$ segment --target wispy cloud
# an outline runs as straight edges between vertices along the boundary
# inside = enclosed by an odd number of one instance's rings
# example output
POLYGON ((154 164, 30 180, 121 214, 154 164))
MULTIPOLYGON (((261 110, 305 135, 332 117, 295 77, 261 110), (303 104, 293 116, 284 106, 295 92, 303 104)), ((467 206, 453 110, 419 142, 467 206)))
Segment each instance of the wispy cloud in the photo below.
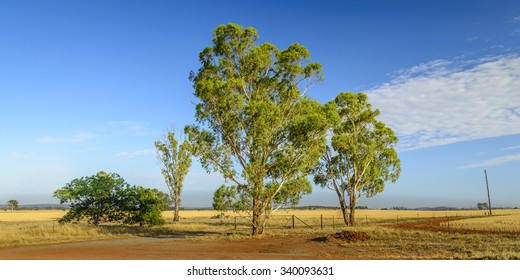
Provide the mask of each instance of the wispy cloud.
POLYGON ((513 146, 504 148, 501 150, 509 150, 520 149, 520 145, 518 146, 513 146))
POLYGON ((16 160, 28 158, 32 156, 32 153, 20 152, 16 151, 13 151, 9 152, 9 158, 13 160, 16 160))
POLYGON ((399 149, 404 150, 410 150, 459 142, 507 135, 520 134, 520 57, 516 55, 507 55, 468 61, 454 60, 438 60, 422 64, 400 72, 392 81, 378 86, 368 91, 370 100, 374 107, 381 109, 381 118, 394 129, 400 138, 399 149))
POLYGON ((513 154, 515 155, 511 155, 493 158, 488 160, 471 164, 464 166, 460 168, 466 169, 470 168, 483 167, 495 166, 500 165, 514 161, 520 161, 520 154, 513 154))
POLYGON ((146 123, 134 121, 124 120, 126 121, 116 121, 110 122, 110 124, 113 128, 113 132, 117 134, 126 134, 136 136, 147 136, 151 134, 150 130, 148 128, 148 124, 146 123))
POLYGON ((96 137, 94 134, 90 133, 81 133, 66 137, 57 137, 45 136, 38 138, 34 140, 35 142, 44 143, 78 143, 87 142, 91 140, 96 137))
POLYGON ((153 149, 143 149, 145 150, 141 150, 129 152, 127 151, 121 152, 117 155, 124 157, 129 158, 134 158, 142 156, 155 155, 155 150, 153 149))

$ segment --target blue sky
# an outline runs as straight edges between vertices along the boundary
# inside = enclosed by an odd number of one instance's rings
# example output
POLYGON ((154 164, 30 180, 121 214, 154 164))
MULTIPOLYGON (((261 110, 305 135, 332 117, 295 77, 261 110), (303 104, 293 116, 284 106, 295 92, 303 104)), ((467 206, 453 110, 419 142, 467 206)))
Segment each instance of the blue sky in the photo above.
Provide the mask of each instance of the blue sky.
MULTIPOLYGON (((408 207, 439 206, 472 207, 486 199, 483 169, 488 169, 493 205, 520 207, 520 4, 516 1, 198 1, 194 3, 177 3, 173 1, 45 1, 5 0, 0 3, 0 204, 15 198, 22 204, 56 203, 52 193, 74 178, 91 175, 100 170, 118 173, 130 183, 167 190, 154 156, 153 142, 161 138, 167 128, 174 127, 179 133, 186 124, 194 123, 194 95, 188 75, 199 68, 198 53, 211 43, 212 32, 219 24, 232 22, 257 28, 261 42, 268 41, 283 49, 295 41, 310 49, 312 60, 322 63, 325 80, 309 90, 309 96, 325 103, 343 91, 366 92, 373 106, 382 110, 381 119, 394 129, 401 140, 398 147, 403 169, 400 180, 372 199, 362 199, 361 204, 376 207, 404 206, 408 207)), ((185 181, 183 205, 187 207, 210 206, 213 192, 223 181, 219 174, 207 174, 196 161, 185 181)), ((302 204, 338 205, 335 194, 315 187, 313 194, 303 198, 302 204)))

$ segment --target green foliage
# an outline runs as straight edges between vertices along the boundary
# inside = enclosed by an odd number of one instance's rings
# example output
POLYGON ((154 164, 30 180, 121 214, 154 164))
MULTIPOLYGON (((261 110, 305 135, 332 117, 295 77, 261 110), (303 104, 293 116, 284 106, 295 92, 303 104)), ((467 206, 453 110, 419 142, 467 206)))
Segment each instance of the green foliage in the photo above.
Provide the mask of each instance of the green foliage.
POLYGON ((19 202, 16 200, 9 200, 7 203, 9 209, 12 211, 18 208, 19 202))
POLYGON ((245 199, 253 212, 253 234, 262 233, 264 221, 258 218, 280 204, 296 204, 303 194, 311 193, 310 183, 306 177, 310 169, 317 164, 325 148, 325 140, 327 121, 325 115, 326 107, 304 95, 311 84, 322 79, 321 74, 321 65, 309 61, 310 53, 306 48, 298 44, 290 45, 286 50, 279 50, 273 45, 269 43, 256 44, 258 37, 257 31, 251 27, 245 28, 235 24, 219 25, 214 32, 213 45, 204 49, 199 56, 202 65, 198 72, 189 74, 199 102, 196 106, 196 120, 200 125, 187 126, 185 130, 203 167, 209 172, 216 171, 235 184, 237 192, 245 199))
POLYGON ((70 203, 70 210, 59 221, 62 223, 85 220, 92 224, 97 225, 103 222, 120 222, 126 224, 156 225, 165 223, 159 212, 165 210, 168 204, 167 195, 155 189, 146 189, 142 187, 132 187, 127 183, 117 174, 100 171, 95 175, 88 177, 83 177, 73 180, 62 188, 55 191, 54 196, 60 199, 60 203, 70 203))
POLYGON ((488 203, 484 203, 486 202, 482 203, 477 203, 477 208, 480 210, 488 210, 489 208, 489 207, 488 203))
POLYGON ((212 206, 214 210, 221 211, 223 212, 228 210, 239 211, 243 211, 251 208, 250 202, 251 203, 246 194, 240 192, 240 189, 235 186, 227 186, 223 184, 215 192, 213 198, 213 202, 212 206))
POLYGON ((54 196, 60 199, 60 203, 70 203, 70 209, 60 222, 66 222, 77 221, 85 219, 90 223, 97 225, 103 221, 111 221, 118 220, 120 215, 118 204, 121 199, 120 196, 123 190, 130 186, 118 174, 112 173, 110 174, 100 171, 96 175, 88 177, 83 177, 73 180, 60 189, 54 192, 54 196))
POLYGON ((183 141, 180 145, 176 139, 173 131, 169 131, 163 141, 156 141, 155 145, 157 152, 157 156, 165 182, 170 192, 170 196, 174 205, 174 221, 179 221, 179 211, 181 200, 181 195, 184 179, 187 174, 192 163, 192 147, 188 141, 183 141))
POLYGON ((165 221, 162 217, 161 212, 167 209, 168 206, 171 202, 168 195, 155 189, 150 189, 139 186, 135 186, 130 188, 125 189, 123 197, 124 197, 122 208, 124 214, 122 223, 127 224, 138 224, 141 226, 146 225, 150 226, 157 225, 161 225, 165 223, 165 221))
POLYGON ((372 110, 365 94, 361 93, 357 94, 349 92, 350 93, 341 93, 332 101, 328 105, 336 108, 336 115, 330 115, 333 135, 331 141, 331 145, 327 149, 320 164, 314 171, 314 179, 315 183, 334 190, 338 196, 346 224, 354 224, 354 213, 356 204, 362 196, 371 197, 383 191, 386 181, 396 182, 400 174, 400 162, 394 147, 398 140, 392 129, 376 119, 379 114, 379 110, 372 110), (350 213, 347 212, 347 206, 346 197, 349 197, 349 203, 350 213))

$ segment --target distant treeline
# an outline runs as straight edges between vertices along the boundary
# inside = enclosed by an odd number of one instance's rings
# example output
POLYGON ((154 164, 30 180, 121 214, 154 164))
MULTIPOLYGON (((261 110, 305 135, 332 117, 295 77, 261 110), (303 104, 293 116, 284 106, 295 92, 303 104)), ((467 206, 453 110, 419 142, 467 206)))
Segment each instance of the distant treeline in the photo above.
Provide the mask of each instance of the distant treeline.
MULTIPOLYGON (((463 210, 473 210, 477 209, 476 207, 470 208, 444 207, 426 207, 410 208, 401 206, 397 206, 388 208, 370 208, 367 206, 356 206, 356 209, 389 210, 413 210, 436 211, 463 210)), ((32 205, 21 205, 17 208, 20 210, 65 210, 70 208, 70 205, 50 204, 36 204, 32 205)), ((290 208, 281 208, 284 209, 309 210, 340 210, 340 207, 330 206, 326 206, 313 205, 309 206, 302 206, 290 208)), ((210 207, 181 207, 180 210, 194 210, 205 211, 214 210, 210 207)), ((519 207, 493 207, 493 209, 519 209, 519 207)), ((0 209, 7 210, 9 209, 7 205, 3 204, 5 205, 0 205, 0 209)), ((169 206, 168 210, 173 210, 173 208, 169 206)))
MULTIPOLYGON (((441 211, 460 210, 475 210, 479 208, 475 207, 466 208, 448 207, 426 207, 410 208, 399 206, 395 207, 387 208, 381 208, 378 210, 414 210, 435 211, 441 211)), ((493 207, 493 209, 518 209, 518 207, 493 207)))
MULTIPOLYGON (((68 209, 71 207, 69 205, 51 204, 33 204, 35 205, 29 204, 31 205, 19 205, 17 209, 20 210, 63 210, 68 209)), ((6 205, 0 205, 0 209, 8 210, 10 208, 6 205)))

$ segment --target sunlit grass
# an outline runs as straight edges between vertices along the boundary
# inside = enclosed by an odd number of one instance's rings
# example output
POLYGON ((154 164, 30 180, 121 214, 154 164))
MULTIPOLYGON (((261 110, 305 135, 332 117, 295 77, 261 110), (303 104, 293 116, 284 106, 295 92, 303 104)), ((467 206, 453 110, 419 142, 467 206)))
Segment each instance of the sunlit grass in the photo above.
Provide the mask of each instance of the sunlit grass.
POLYGON ((60 225, 57 220, 67 212, 60 210, 17 211, 0 211, 0 247, 17 246, 123 238, 140 236, 177 235, 200 240, 236 240, 277 237, 288 238, 300 237, 306 240, 344 230, 364 231, 371 236, 370 240, 363 242, 345 242, 337 244, 326 244, 322 246, 337 246, 348 248, 349 252, 376 259, 520 259, 520 239, 517 234, 520 230, 520 210, 494 210, 494 216, 484 216, 484 211, 425 211, 399 210, 357 210, 358 227, 348 228, 342 224, 341 211, 329 209, 325 210, 277 210, 269 221, 264 235, 251 237, 251 217, 246 213, 225 212, 226 218, 217 218, 219 211, 199 210, 181 210, 181 220, 177 223, 172 223, 173 213, 167 210, 162 214, 167 220, 167 224, 161 227, 143 228, 135 226, 103 225, 98 227, 84 223, 60 225), (452 228, 502 231, 502 234, 495 234, 444 232, 402 229, 388 227, 389 223, 408 222, 430 218, 441 218, 444 217, 468 217, 449 222, 452 228), (292 229, 293 215, 295 216, 295 229, 292 229), (324 227, 320 226, 322 215, 324 227))
POLYGON ((14 211, 0 211, 0 222, 11 222, 32 221, 55 221, 59 219, 65 215, 66 210, 16 210, 14 211))
MULTIPOLYGON (((461 210, 439 211, 403 210, 371 210, 360 209, 356 211, 356 219, 361 223, 367 219, 374 221, 400 219, 404 219, 452 217, 464 217, 485 216, 487 212, 483 210, 461 210)), ((67 210, 17 210, 15 211, 0 211, 0 222, 39 221, 55 221, 64 216, 67 210)), ((337 209, 296 210, 288 209, 281 209, 271 212, 274 217, 293 216, 294 215, 301 218, 320 218, 321 216, 332 219, 334 217, 341 220, 341 211, 337 209)), ((193 219, 209 219, 216 216, 222 212, 211 210, 181 210, 180 214, 182 219, 188 220, 193 219)), ((501 209, 492 211, 495 216, 501 216, 520 215, 520 209, 501 209)), ((228 211, 224 213, 226 217, 231 218, 237 217, 246 219, 251 216, 246 212, 238 212, 228 211)), ((173 220, 173 211, 164 211, 162 216, 168 221, 173 220)))
POLYGON ((114 233, 103 227, 99 227, 83 224, 71 224, 61 225, 55 222, 41 221, 35 222, 4 222, 0 223, 0 246, 4 247, 7 246, 30 245, 57 243, 83 241, 90 240, 111 239, 131 236, 130 234, 120 233, 114 233))
MULTIPOLYGON (((496 215, 484 217, 474 218, 450 222, 450 226, 454 228, 460 229, 479 230, 484 231, 507 232, 520 232, 520 213, 509 215, 496 215)), ((448 226, 445 222, 442 226, 448 226)))
MULTIPOLYGON (((423 259, 493 259, 520 259, 520 238, 516 235, 492 234, 487 235, 479 234, 467 234, 413 230, 404 230, 392 227, 376 226, 359 226, 348 230, 361 231, 366 233, 370 236, 369 240, 361 242, 353 242, 345 241, 332 244, 325 244, 322 246, 338 246, 347 249, 348 254, 358 255, 368 259, 414 259, 418 260, 423 259)), ((329 230, 322 232, 310 232, 304 233, 297 231, 285 231, 290 239, 291 233, 296 236, 300 235, 313 236, 317 237, 332 234, 337 231, 329 230)))

